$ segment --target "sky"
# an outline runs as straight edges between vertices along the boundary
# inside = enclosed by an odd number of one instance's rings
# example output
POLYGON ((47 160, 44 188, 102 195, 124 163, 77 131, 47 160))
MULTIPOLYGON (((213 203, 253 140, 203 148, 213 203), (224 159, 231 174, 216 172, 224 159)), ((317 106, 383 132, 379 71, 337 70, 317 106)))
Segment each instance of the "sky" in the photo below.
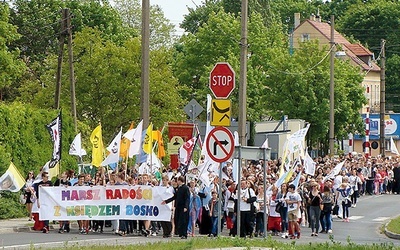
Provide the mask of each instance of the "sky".
POLYGON ((183 32, 180 28, 179 30, 179 25, 183 20, 185 14, 188 14, 188 10, 187 7, 194 8, 196 8, 196 5, 201 5, 202 1, 203 0, 150 0, 150 5, 159 5, 162 9, 166 18, 169 19, 172 24, 176 27, 177 33, 179 36, 183 32))

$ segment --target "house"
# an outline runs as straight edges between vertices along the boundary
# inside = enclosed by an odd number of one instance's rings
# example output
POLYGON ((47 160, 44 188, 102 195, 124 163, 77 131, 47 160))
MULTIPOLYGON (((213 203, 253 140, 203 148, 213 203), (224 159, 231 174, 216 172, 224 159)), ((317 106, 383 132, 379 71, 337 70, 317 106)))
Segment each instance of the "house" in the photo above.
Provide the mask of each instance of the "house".
MULTIPOLYGON (((361 44, 357 43, 352 43, 335 30, 334 33, 334 41, 336 45, 336 56, 344 59, 348 59, 354 65, 359 67, 361 72, 365 76, 362 84, 365 90, 365 95, 367 98, 368 102, 360 111, 364 118, 367 113, 372 115, 380 113, 380 79, 381 69, 374 61, 374 54, 361 44)), ((291 39, 294 48, 299 48, 301 42, 309 41, 318 38, 321 48, 330 48, 331 34, 331 28, 330 23, 324 22, 322 21, 320 16, 311 15, 310 18, 301 22, 300 17, 300 13, 295 13, 294 18, 294 28, 291 39)), ((354 144, 350 146, 350 151, 363 152, 363 139, 366 139, 358 136, 354 140, 354 144)), ((380 151, 379 147, 370 149, 371 155, 374 156, 378 155, 380 151)), ((389 156, 391 151, 387 151, 389 156)), ((384 148, 389 149, 390 146, 384 148)))

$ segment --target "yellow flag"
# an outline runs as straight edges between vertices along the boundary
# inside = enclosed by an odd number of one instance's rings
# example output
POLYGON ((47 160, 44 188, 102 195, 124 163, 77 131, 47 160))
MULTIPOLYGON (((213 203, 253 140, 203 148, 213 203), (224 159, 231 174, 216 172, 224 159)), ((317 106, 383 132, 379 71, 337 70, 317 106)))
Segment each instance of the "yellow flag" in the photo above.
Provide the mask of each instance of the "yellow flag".
POLYGON ((152 142, 153 138, 152 134, 153 126, 151 122, 146 131, 146 133, 143 142, 143 151, 147 154, 151 154, 152 150, 152 142))
POLYGON ((52 179, 54 177, 58 177, 58 176, 60 172, 60 166, 59 162, 54 166, 56 167, 50 168, 49 169, 49 179, 52 179))
MULTIPOLYGON (((121 141, 120 148, 120 157, 126 158, 128 157, 128 153, 130 145, 130 140, 128 138, 124 137, 123 137, 121 141)), ((134 127, 134 122, 132 122, 128 130, 128 131, 133 129, 134 127)))
POLYGON ((92 165, 98 167, 100 166, 103 160, 103 147, 102 134, 101 125, 98 125, 93 131, 90 137, 90 141, 91 141, 93 147, 92 150, 92 165))
MULTIPOLYGON (((17 191, 21 189, 25 184, 25 180, 20 173, 13 163, 11 161, 9 168, 8 167, 8 172, 11 173, 11 174, 13 178, 13 185, 16 187, 17 191)), ((13 191, 15 190, 11 190, 9 191, 13 191)))
POLYGON ((153 140, 156 141, 157 141, 157 145, 158 149, 157 154, 157 156, 160 160, 163 157, 165 157, 165 149, 164 145, 161 131, 157 130, 156 130, 152 132, 153 140))

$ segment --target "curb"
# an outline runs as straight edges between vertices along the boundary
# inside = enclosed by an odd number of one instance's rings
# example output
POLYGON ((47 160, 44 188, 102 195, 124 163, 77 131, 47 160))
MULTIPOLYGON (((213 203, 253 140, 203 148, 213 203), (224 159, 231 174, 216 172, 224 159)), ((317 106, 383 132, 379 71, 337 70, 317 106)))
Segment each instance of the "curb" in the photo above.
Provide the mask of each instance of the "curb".
POLYGON ((400 234, 394 233, 392 232, 387 229, 387 224, 388 226, 389 222, 387 222, 384 227, 384 232, 387 237, 394 239, 400 240, 400 234))

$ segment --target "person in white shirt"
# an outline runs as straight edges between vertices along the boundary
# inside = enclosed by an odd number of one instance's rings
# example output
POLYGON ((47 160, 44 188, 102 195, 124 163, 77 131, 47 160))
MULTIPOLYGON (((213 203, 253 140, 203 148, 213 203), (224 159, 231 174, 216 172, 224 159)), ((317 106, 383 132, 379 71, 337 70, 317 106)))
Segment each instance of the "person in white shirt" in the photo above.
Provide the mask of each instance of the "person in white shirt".
POLYGON ((240 207, 240 226, 241 224, 240 233, 240 237, 244 237, 248 236, 252 237, 254 220, 254 215, 251 210, 252 203, 256 201, 257 197, 256 198, 255 191, 249 186, 251 185, 250 181, 242 180, 241 183, 240 207))
POLYGON ((300 238, 300 228, 298 222, 298 216, 301 203, 302 200, 300 195, 295 191, 296 187, 293 183, 288 186, 288 193, 285 199, 286 202, 288 206, 288 211, 289 227, 291 230, 292 236, 291 234, 290 239, 300 238))

